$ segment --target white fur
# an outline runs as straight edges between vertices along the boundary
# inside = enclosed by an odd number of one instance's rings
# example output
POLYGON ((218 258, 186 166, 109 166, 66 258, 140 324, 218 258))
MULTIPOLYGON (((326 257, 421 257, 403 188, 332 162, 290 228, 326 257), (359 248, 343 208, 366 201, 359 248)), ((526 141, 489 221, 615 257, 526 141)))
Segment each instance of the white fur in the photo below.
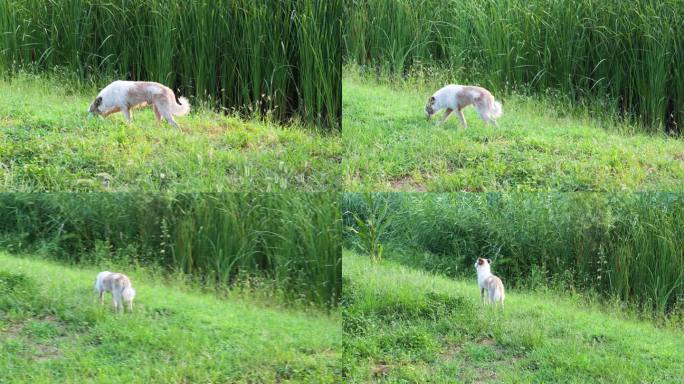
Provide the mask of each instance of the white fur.
POLYGON ((498 126, 496 119, 503 115, 502 104, 495 100, 489 91, 481 87, 450 84, 435 92, 429 99, 425 107, 425 115, 429 119, 440 110, 446 109, 441 123, 444 123, 450 116, 452 112, 456 112, 464 127, 467 128, 467 124, 463 115, 462 109, 470 105, 475 107, 480 117, 486 122, 498 126))
POLYGON ((176 101, 175 95, 171 89, 161 84, 152 82, 123 81, 119 80, 111 83, 99 92, 95 100, 90 106, 89 111, 89 115, 95 113, 105 117, 113 113, 121 111, 128 122, 132 119, 132 108, 139 106, 152 105, 158 123, 163 117, 168 123, 179 128, 172 115, 182 116, 190 112, 190 104, 185 97, 178 97, 179 105, 176 101))
POLYGON ((490 259, 479 258, 475 265, 477 272, 477 276, 478 284, 480 289, 481 297, 485 304, 487 303, 484 293, 486 289, 488 292, 489 302, 495 304, 500 303, 503 309, 504 304, 505 294, 503 283, 499 278, 491 273, 490 259))
POLYGON ((133 301, 137 292, 133 288, 129 278, 125 275, 120 273, 115 273, 107 271, 103 271, 97 275, 94 287, 95 291, 99 294, 100 303, 103 304, 104 294, 106 292, 111 292, 113 297, 113 304, 115 312, 119 312, 119 309, 123 310, 123 302, 127 305, 129 311, 133 311, 133 301))

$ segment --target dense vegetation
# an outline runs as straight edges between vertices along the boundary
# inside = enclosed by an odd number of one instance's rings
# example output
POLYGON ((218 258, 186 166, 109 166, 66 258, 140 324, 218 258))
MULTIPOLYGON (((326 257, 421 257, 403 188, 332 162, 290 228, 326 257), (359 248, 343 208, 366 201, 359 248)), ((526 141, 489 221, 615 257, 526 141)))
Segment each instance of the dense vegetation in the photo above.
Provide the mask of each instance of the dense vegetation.
POLYGON ((387 260, 372 263, 367 257, 345 251, 344 262, 343 322, 344 338, 343 364, 346 383, 378 382, 389 383, 590 383, 680 383, 684 377, 684 336, 676 325, 660 328, 649 322, 639 321, 628 315, 615 303, 586 302, 582 296, 539 290, 533 292, 508 289, 504 311, 481 307, 473 268, 469 279, 460 281, 418 270, 387 260))
POLYGON ((211 100, 216 106, 274 116, 280 119, 297 118, 325 126, 330 130, 338 130, 341 113, 341 39, 341 1, 221 1, 122 1, 75 0, 61 1, 1 0, 0 5, 0 73, 20 69, 53 70, 57 67, 63 68, 78 81, 103 83, 112 78, 159 81, 185 94, 211 100))
POLYGON ((245 292, 234 292, 220 296, 200 291, 179 276, 160 276, 145 268, 121 266, 131 278, 137 293, 133 312, 117 316, 112 313, 111 295, 107 294, 105 306, 100 306, 92 289, 95 275, 104 268, 118 270, 110 261, 104 260, 97 267, 65 266, 39 259, 34 255, 10 256, 0 251, 0 367, 3 383, 74 383, 78 382, 177 383, 199 382, 208 383, 335 383, 339 374, 341 335, 339 315, 312 309, 294 310, 264 296, 245 292))
POLYGON ((159 267, 167 271, 179 272, 195 277, 205 285, 222 288, 253 279, 269 285, 288 300, 327 306, 336 306, 341 289, 340 216, 337 195, 332 193, 292 194, 288 193, 200 194, 161 195, 116 193, 94 194, 83 193, 47 194, 0 194, 0 247, 13 252, 39 250, 53 258, 73 263, 100 263, 108 260, 122 264, 138 264, 159 267))
POLYGON ((384 254, 405 262, 452 276, 473 276, 473 262, 480 256, 492 259, 494 272, 502 276, 510 287, 556 287, 563 290, 602 293, 604 297, 617 297, 629 306, 636 306, 645 312, 660 314, 681 313, 684 290, 684 195, 671 193, 619 194, 565 193, 419 194, 346 194, 343 203, 344 220, 346 245, 368 253, 380 248, 373 243, 383 243, 384 254))
POLYGON ((358 0, 345 2, 343 41, 346 61, 366 65, 398 75, 413 73, 445 81, 474 82, 496 90, 522 90, 545 94, 551 89, 558 90, 575 103, 594 104, 595 111, 607 109, 620 116, 641 122, 645 131, 682 133, 684 117, 684 35, 684 6, 680 0, 627 2, 550 0, 546 1, 499 0, 467 2, 452 0, 358 0))

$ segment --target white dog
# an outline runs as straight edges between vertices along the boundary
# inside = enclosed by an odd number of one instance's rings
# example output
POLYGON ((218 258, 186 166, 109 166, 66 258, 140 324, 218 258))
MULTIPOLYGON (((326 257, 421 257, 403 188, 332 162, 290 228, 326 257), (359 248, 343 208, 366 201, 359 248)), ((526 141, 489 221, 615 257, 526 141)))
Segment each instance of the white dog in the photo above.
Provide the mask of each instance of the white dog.
POLYGON ((477 271, 478 284, 480 288, 481 298, 486 305, 487 301, 484 294, 485 289, 488 291, 489 301, 495 305, 500 302, 503 309, 505 296, 504 287, 501 279, 491 273, 490 260, 483 258, 479 258, 475 264, 475 267, 477 271))
POLYGON ((498 123, 494 120, 498 118, 503 114, 501 103, 497 102, 489 91, 481 87, 473 86, 466 86, 450 84, 438 90, 429 98, 425 108, 425 114, 428 120, 438 111, 442 109, 446 109, 443 117, 441 123, 444 123, 455 110, 465 129, 468 127, 463 114, 461 110, 469 105, 473 105, 476 109, 480 117, 487 123, 491 123, 498 127, 498 123))
POLYGON ((115 312, 119 312, 119 309, 124 310, 122 303, 122 299, 127 305, 129 311, 133 311, 133 300, 137 292, 132 287, 131 281, 126 275, 119 273, 115 273, 107 271, 103 271, 97 275, 94 287, 97 293, 98 291, 100 303, 103 304, 103 300, 104 292, 111 292, 113 297, 113 303, 115 312))
POLYGON ((139 106, 152 105, 158 124, 162 117, 170 124, 180 129, 178 125, 173 118, 173 115, 180 116, 186 115, 190 110, 190 104, 185 97, 177 97, 171 89, 159 83, 151 82, 123 81, 119 80, 111 83, 99 92, 96 98, 89 108, 89 117, 95 114, 105 117, 113 113, 121 111, 129 123, 132 117, 132 108, 139 106))

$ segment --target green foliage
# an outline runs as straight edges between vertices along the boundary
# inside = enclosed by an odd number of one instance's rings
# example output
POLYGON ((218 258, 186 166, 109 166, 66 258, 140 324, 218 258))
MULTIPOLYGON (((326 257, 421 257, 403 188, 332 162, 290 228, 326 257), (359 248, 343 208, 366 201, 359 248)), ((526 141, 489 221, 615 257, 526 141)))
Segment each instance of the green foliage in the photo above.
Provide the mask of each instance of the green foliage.
POLYGON ((295 116, 304 121, 321 125, 332 131, 340 129, 341 105, 340 99, 341 23, 341 0, 296 2, 283 0, 260 2, 246 0, 234 1, 115 1, 75 0, 61 1, 1 0, 0 6, 0 73, 20 69, 52 70, 58 66, 73 72, 79 82, 101 82, 114 78, 159 81, 187 95, 210 101, 214 106, 262 115, 269 115, 282 120, 295 116))
POLYGON ((151 265, 193 276, 209 286, 227 287, 240 280, 253 276, 267 279, 289 300, 335 307, 341 288, 341 271, 340 248, 341 231, 337 195, 332 193, 295 194, 281 193, 189 194, 167 195, 117 193, 112 194, 0 194, 0 234, 19 236, 22 247, 14 247, 14 251, 43 248, 50 257, 74 263, 110 263, 151 265))
MULTIPOLYGON (((374 200, 388 200, 394 206, 389 215, 393 228, 384 239, 388 254, 404 262, 453 276, 472 276, 474 262, 479 256, 492 259, 495 273, 505 278, 509 286, 539 286, 540 282, 570 290, 597 291, 640 306, 645 311, 664 315, 681 308, 684 289, 684 195, 673 193, 619 194, 561 193, 529 194, 525 193, 459 194, 391 194, 374 194, 374 200)), ((342 210, 362 216, 366 212, 353 202, 359 194, 344 198, 342 210)))
POLYGON ((355 246, 361 251, 366 253, 375 261, 381 260, 384 248, 382 242, 382 238, 388 235, 387 231, 390 225, 389 205, 383 199, 374 199, 373 194, 364 194, 362 199, 365 206, 362 210, 353 212, 345 210, 345 214, 351 213, 355 225, 347 226, 348 231, 354 234, 350 237, 355 240, 355 246))
POLYGON ((411 268, 386 259, 376 263, 352 252, 344 252, 344 283, 342 304, 344 340, 342 360, 346 383, 382 382, 393 383, 419 382, 444 383, 465 382, 506 383, 558 382, 567 383, 679 382, 684 373, 684 355, 678 353, 684 346, 684 339, 678 326, 661 328, 651 323, 632 319, 616 307, 592 304, 572 296, 549 292, 521 292, 509 286, 510 280, 504 280, 507 290, 505 310, 481 306, 474 268, 467 281, 458 281, 411 268))
POLYGON ((445 68, 456 82, 474 82, 496 90, 525 89, 544 94, 549 88, 559 90, 577 103, 597 103, 595 110, 607 108, 616 115, 641 122, 644 131, 681 133, 681 125, 684 118, 684 79, 681 68, 684 51, 684 8, 680 0, 612 2, 554 0, 542 1, 503 0, 464 2, 453 0, 366 0, 345 2, 343 14, 346 21, 343 33, 344 60, 372 67, 401 76, 408 72, 419 72, 431 77, 435 67, 445 68))
POLYGON ((0 287, 0 364, 3 381, 14 383, 72 383, 82 381, 96 382, 165 383, 195 382, 250 383, 338 383, 341 336, 339 315, 310 308, 285 308, 276 300, 260 296, 258 292, 217 294, 206 293, 184 283, 182 277, 154 276, 143 269, 130 267, 126 271, 137 291, 134 312, 116 316, 111 309, 111 295, 106 295, 105 305, 100 306, 93 288, 94 278, 100 269, 58 265, 29 256, 15 257, 0 252, 0 286, 9 279, 28 281, 33 288, 30 296, 7 306, 6 292, 0 287), (45 303, 42 307, 33 306, 30 312, 23 310, 27 303, 45 303))

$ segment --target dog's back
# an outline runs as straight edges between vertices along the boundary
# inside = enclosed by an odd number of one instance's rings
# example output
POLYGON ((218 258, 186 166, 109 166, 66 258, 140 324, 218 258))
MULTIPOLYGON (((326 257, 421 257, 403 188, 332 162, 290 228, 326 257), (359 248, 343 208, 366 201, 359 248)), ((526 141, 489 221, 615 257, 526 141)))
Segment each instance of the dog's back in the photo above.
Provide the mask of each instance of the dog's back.
POLYGON ((95 289, 99 294, 101 299, 104 292, 112 292, 115 309, 122 308, 122 300, 127 303, 129 310, 132 310, 132 303, 136 293, 132 286, 130 279, 125 275, 121 273, 115 273, 107 271, 103 271, 96 276, 95 289))

